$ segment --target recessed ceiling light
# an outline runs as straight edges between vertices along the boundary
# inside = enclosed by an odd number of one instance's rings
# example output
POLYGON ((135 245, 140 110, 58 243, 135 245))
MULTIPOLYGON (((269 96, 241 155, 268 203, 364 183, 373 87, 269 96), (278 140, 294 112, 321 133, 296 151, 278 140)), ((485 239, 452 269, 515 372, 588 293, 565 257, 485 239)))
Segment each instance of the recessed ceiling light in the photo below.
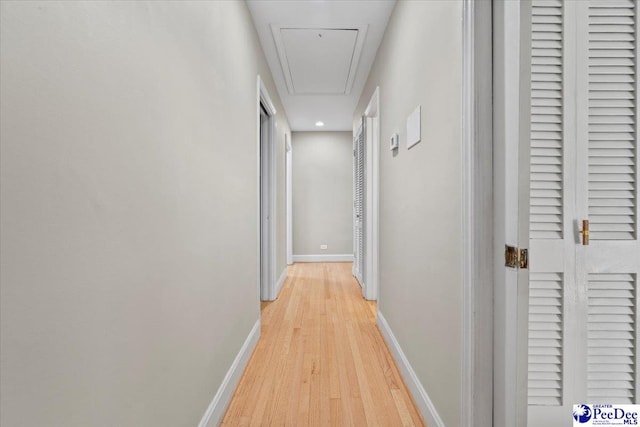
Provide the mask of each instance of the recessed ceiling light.
POLYGON ((324 122, 320 121, 318 121, 314 124, 318 127, 320 127, 324 126, 324 122))

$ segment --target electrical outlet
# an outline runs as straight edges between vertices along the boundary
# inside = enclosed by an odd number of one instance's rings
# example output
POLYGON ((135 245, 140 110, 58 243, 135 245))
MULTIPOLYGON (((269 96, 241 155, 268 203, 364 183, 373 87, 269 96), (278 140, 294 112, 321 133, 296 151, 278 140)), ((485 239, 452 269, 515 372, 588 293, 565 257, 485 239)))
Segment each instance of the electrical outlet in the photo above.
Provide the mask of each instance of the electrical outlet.
POLYGON ((320 245, 320 249, 322 250, 326 250, 328 249, 328 245, 324 244, 322 245, 320 245))

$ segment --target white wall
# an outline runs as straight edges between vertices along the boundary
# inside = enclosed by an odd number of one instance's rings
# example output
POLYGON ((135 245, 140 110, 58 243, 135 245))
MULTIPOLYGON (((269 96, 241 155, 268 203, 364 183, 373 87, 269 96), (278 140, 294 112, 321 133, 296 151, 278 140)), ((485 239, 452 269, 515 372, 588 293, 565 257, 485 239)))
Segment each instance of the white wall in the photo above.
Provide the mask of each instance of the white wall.
POLYGON ((353 255, 353 145, 351 132, 292 132, 293 160, 293 255, 353 255), (328 246, 326 250, 319 249, 324 243, 328 246))
POLYGON ((380 168, 380 286, 379 310, 383 314, 445 425, 452 427, 460 425, 461 354, 462 308, 461 295, 462 277, 460 269, 461 245, 461 164, 462 6, 460 1, 399 1, 395 8, 354 117, 356 123, 370 99, 376 87, 380 86, 381 153, 380 168), (410 149, 406 150, 406 118, 418 104, 422 105, 422 142, 410 149), (400 148, 396 155, 387 149, 391 133, 400 134, 400 148))
MULTIPOLYGON (((0 62, 1 218, 1 343, 0 424, 4 426, 196 426, 259 315, 258 290, 256 74, 261 74, 278 108, 278 183, 284 188, 284 133, 289 130, 245 2, 43 2, 1 2, 0 62)), ((284 242, 284 220, 278 218, 278 242, 284 242)), ((278 214, 284 214, 284 197, 278 194, 278 214)), ((284 245, 279 248, 278 264, 284 266, 284 245)))

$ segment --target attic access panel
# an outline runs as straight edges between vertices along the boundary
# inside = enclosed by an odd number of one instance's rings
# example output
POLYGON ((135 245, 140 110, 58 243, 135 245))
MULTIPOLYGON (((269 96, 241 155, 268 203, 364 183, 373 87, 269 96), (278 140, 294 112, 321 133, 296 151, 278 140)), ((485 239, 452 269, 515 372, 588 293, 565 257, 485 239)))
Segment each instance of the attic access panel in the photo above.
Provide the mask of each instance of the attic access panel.
POLYGON ((274 37, 287 87, 291 94, 346 94, 350 93, 362 49, 366 27, 349 29, 339 28, 284 28, 276 26, 272 26, 274 37))

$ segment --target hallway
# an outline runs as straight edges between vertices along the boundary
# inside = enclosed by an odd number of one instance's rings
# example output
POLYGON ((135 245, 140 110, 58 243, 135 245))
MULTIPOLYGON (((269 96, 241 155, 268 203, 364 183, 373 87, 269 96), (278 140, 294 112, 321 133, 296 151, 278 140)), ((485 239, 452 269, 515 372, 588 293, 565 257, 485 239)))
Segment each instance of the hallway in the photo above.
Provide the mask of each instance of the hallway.
POLYGON ((298 426, 303 425, 345 425, 416 426, 424 425, 411 399, 385 342, 375 324, 375 306, 363 299, 358 285, 351 273, 351 263, 301 263, 289 267, 287 279, 277 301, 262 304, 262 327, 261 338, 238 386, 222 423, 223 426, 274 425, 298 426))

